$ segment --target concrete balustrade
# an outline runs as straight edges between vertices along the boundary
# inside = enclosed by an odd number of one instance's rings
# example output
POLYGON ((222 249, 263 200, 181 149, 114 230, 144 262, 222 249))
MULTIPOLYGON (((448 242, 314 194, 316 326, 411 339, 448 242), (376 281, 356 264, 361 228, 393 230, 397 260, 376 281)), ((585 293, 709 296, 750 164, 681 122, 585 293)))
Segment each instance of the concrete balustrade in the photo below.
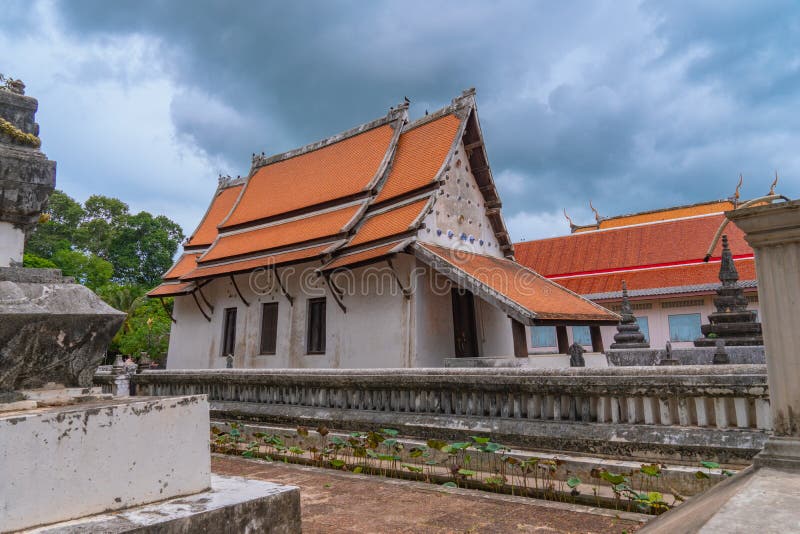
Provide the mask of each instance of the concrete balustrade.
MULTIPOLYGON (((378 426, 402 427, 411 434, 441 437, 486 433, 501 435, 506 443, 561 450, 593 450, 601 454, 632 454, 643 457, 667 457, 672 459, 715 458, 734 462, 747 460, 763 445, 770 423, 766 370, 764 365, 542 369, 507 368, 499 369, 463 368, 323 370, 190 370, 149 371, 133 376, 136 394, 151 396, 207 394, 215 415, 310 424, 324 423, 337 428, 363 429, 378 426)), ((97 375, 96 382, 110 384, 110 377, 97 375)))

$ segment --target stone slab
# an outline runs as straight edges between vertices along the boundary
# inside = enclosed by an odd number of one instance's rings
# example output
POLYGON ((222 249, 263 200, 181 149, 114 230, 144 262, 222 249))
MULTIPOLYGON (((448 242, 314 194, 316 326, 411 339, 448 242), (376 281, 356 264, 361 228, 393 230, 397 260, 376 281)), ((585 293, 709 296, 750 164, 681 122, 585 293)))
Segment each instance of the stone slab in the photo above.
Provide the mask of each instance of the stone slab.
POLYGON ((11 531, 138 505, 206 490, 210 483, 210 465, 208 437, 209 407, 205 395, 179 397, 131 398, 4 413, 0 417, 0 529, 11 531))
POLYGON ((149 532, 164 534, 195 532, 220 532, 293 534, 301 532, 300 506, 300 489, 293 486, 285 486, 264 481, 216 475, 211 475, 211 490, 189 496, 181 497, 111 513, 101 514, 24 531, 39 534, 55 534, 149 532))
MULTIPOLYGON (((464 358, 444 358, 444 364, 445 368, 529 368, 533 369, 554 368, 570 368, 570 356, 565 354, 533 354, 526 357, 486 357, 464 358)), ((587 367, 607 367, 608 363, 603 353, 596 353, 584 352, 583 357, 587 367)))
MULTIPOLYGON (((665 349, 610 349, 605 353, 610 366, 653 366, 658 365, 660 360, 666 357, 665 349)), ((693 347, 691 348, 672 348, 672 358, 678 360, 680 365, 712 365, 716 347, 693 347)), ((729 346, 725 348, 731 364, 764 364, 766 360, 764 346, 729 346)))

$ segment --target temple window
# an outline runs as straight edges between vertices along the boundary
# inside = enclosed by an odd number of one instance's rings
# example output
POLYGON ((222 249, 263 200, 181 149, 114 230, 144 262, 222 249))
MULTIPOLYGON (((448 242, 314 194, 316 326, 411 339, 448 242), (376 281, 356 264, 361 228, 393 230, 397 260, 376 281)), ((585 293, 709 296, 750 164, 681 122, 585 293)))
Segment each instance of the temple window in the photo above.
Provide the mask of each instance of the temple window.
POLYGON ((224 310, 223 331, 222 356, 233 355, 235 350, 237 308, 227 308, 224 310))
POLYGON ((277 328, 278 320, 278 302, 271 302, 262 304, 261 338, 260 349, 260 354, 269 355, 274 355, 276 352, 277 328))
POLYGON ((326 297, 318 298, 308 299, 307 322, 307 354, 320 354, 325 353, 326 323, 326 297))

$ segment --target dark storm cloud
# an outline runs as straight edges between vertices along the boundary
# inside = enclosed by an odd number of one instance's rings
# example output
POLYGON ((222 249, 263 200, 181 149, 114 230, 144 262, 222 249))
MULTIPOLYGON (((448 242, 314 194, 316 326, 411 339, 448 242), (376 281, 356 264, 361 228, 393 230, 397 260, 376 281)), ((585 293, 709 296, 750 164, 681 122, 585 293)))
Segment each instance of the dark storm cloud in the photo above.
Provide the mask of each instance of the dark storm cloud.
MULTIPOLYGON (((773 168, 783 172, 782 190, 796 197, 800 193, 799 120, 793 111, 800 103, 800 17, 794 2, 546 2, 301 2, 265 3, 128 1, 83 0, 57 3, 59 25, 77 40, 109 39, 122 35, 141 35, 158 39, 163 70, 183 88, 173 96, 169 114, 180 138, 232 163, 233 174, 246 172, 251 152, 275 153, 321 138, 382 114, 406 95, 413 99, 412 115, 440 107, 465 88, 475 85, 490 157, 515 238, 537 236, 537 228, 524 228, 525 213, 558 212, 563 206, 585 218, 590 197, 605 215, 723 197, 732 192, 738 172, 745 172, 747 197, 765 192, 773 168)), ((99 65, 86 76, 116 76, 99 65)), ((17 8, 17 32, 24 32, 20 12, 17 8)))

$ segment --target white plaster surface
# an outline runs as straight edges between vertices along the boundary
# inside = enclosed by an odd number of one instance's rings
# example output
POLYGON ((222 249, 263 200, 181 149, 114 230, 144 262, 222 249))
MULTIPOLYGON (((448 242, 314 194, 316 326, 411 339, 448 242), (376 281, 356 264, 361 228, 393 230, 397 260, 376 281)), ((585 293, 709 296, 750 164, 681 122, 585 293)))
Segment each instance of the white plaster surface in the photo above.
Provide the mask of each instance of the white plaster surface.
POLYGON ((0 221, 0 267, 5 267, 9 266, 11 261, 16 262, 21 262, 23 254, 25 236, 23 231, 16 228, 9 222, 0 221))
POLYGON ((199 492, 208 488, 210 483, 210 457, 208 440, 209 408, 205 395, 195 396, 104 401, 57 408, 41 408, 29 411, 3 414, 0 423, 0 531, 12 531, 199 492))
MULTIPOLYGON (((266 499, 295 491, 299 502, 299 489, 293 486, 286 486, 264 481, 216 475, 211 475, 211 489, 197 494, 173 499, 155 504, 141 506, 115 513, 107 513, 33 529, 26 532, 40 534, 62 532, 78 532, 85 531, 109 533, 130 531, 140 528, 153 527, 163 523, 255 500, 266 499)), ((224 531, 224 527, 220 525, 219 533, 224 531)))

